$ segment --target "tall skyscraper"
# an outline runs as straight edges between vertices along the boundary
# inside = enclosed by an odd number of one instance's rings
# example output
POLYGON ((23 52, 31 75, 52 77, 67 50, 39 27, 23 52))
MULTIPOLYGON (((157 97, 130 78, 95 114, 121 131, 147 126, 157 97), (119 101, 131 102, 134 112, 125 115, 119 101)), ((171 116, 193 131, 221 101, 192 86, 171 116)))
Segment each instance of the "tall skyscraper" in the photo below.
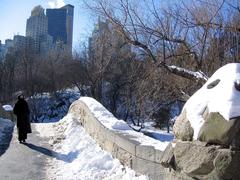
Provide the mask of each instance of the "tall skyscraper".
POLYGON ((61 41, 62 43, 66 45, 66 46, 70 51, 72 48, 73 28, 73 20, 74 10, 74 6, 73 6, 69 4, 68 5, 61 7, 63 8, 55 9, 48 9, 47 8, 46 13, 48 20, 48 34, 52 36, 53 37, 53 41, 56 45, 56 43, 61 41))
POLYGON ((74 6, 73 6, 69 4, 63 7, 62 8, 62 9, 66 9, 66 22, 67 38, 67 45, 72 48, 73 34, 73 26, 74 10, 74 6))
POLYGON ((31 15, 30 18, 27 19, 26 34, 26 36, 29 36, 33 38, 34 39, 36 39, 41 36, 47 34, 48 25, 48 21, 46 16, 44 12, 44 10, 41 6, 37 6, 31 11, 31 15))
POLYGON ((31 38, 34 40, 34 49, 38 52, 40 52, 40 45, 43 38, 47 36, 48 24, 48 20, 44 12, 44 9, 40 6, 36 6, 31 12, 31 16, 27 19, 26 32, 26 37, 31 38))
POLYGON ((15 35, 13 39, 14 47, 14 48, 18 50, 22 48, 26 47, 26 37, 24 36, 19 35, 15 35))

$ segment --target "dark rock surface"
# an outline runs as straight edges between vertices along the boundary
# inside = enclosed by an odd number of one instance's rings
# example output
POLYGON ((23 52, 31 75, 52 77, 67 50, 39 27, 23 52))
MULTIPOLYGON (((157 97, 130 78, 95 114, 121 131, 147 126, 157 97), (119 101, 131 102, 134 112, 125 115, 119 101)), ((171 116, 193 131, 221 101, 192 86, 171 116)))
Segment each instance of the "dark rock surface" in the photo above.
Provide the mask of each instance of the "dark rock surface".
POLYGON ((172 173, 184 178, 199 179, 211 179, 222 180, 220 179, 227 180, 240 180, 240 151, 227 148, 223 148, 222 146, 216 145, 209 145, 206 143, 198 141, 191 141, 193 142, 185 141, 176 141, 175 146, 169 145, 163 154, 161 164, 165 167, 170 169, 172 173))

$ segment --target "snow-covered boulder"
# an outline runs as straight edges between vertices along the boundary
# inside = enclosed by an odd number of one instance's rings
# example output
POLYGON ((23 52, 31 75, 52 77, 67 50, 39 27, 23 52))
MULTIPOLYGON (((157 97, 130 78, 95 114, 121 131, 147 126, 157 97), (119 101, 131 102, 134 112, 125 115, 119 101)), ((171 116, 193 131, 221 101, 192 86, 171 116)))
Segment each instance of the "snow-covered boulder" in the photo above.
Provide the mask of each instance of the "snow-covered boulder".
POLYGON ((13 109, 14 108, 10 105, 1 105, 0 103, 0 118, 9 119, 13 121, 15 120, 15 118, 12 111, 13 109))
POLYGON ((233 140, 237 141, 240 137, 239 135, 240 133, 240 63, 231 63, 224 66, 217 70, 201 88, 187 101, 183 109, 181 114, 176 121, 173 129, 176 139, 185 140, 198 140, 203 141, 208 143, 219 144, 229 146, 233 140), (191 127, 188 127, 190 123, 191 127))
POLYGON ((11 111, 9 112, 13 111, 13 107, 10 105, 3 105, 2 108, 6 111, 11 111))

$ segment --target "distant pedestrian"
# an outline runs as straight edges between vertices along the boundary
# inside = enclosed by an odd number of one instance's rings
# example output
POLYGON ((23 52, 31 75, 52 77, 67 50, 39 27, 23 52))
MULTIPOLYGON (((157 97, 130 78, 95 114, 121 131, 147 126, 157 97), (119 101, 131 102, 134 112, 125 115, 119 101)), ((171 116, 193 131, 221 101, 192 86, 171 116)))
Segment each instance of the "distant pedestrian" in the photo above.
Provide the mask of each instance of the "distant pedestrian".
POLYGON ((14 113, 17 117, 17 121, 18 135, 18 139, 20 143, 25 143, 25 141, 27 138, 27 134, 32 132, 30 123, 29 118, 30 111, 29 110, 28 103, 25 101, 24 96, 23 94, 22 94, 18 96, 18 100, 15 105, 13 111, 14 113))

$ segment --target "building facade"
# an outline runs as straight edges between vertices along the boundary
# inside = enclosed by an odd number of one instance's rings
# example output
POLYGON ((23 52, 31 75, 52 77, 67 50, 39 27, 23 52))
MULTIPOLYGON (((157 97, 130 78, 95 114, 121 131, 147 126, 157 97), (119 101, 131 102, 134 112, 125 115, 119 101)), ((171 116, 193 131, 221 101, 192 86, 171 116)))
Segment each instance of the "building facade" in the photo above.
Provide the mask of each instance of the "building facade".
POLYGON ((33 49, 38 53, 39 53, 43 50, 41 50, 41 45, 48 35, 48 21, 47 17, 44 12, 44 9, 40 6, 36 6, 31 12, 31 16, 27 19, 26 30, 26 37, 34 39, 33 40, 33 49))
POLYGON ((15 35, 13 39, 13 44, 15 49, 18 50, 19 50, 26 47, 26 37, 24 36, 19 35, 15 35))
POLYGON ((92 35, 89 39, 88 44, 89 52, 89 56, 90 58, 94 55, 96 59, 96 54, 104 49, 108 51, 108 54, 121 53, 126 55, 131 54, 131 47, 124 36, 116 30, 116 28, 108 21, 102 21, 99 17, 97 24, 95 24, 94 31, 93 29, 92 35))
POLYGON ((47 8, 46 13, 48 20, 48 34, 53 37, 53 43, 55 44, 59 44, 60 42, 61 41, 65 46, 66 44, 66 48, 70 50, 72 49, 73 29, 73 24, 74 10, 74 6, 70 5, 66 5, 61 8, 57 9, 48 9, 47 8))
POLYGON ((31 12, 31 16, 27 19, 26 28, 26 36, 16 35, 14 36, 13 40, 9 39, 5 40, 5 44, 0 43, 0 57, 2 60, 11 49, 11 52, 16 51, 23 50, 27 53, 44 55, 48 53, 49 51, 54 50, 58 50, 62 51, 63 50, 72 53, 73 29, 74 6, 69 4, 57 9, 47 9, 45 14, 44 8, 40 5, 33 8, 31 12))

